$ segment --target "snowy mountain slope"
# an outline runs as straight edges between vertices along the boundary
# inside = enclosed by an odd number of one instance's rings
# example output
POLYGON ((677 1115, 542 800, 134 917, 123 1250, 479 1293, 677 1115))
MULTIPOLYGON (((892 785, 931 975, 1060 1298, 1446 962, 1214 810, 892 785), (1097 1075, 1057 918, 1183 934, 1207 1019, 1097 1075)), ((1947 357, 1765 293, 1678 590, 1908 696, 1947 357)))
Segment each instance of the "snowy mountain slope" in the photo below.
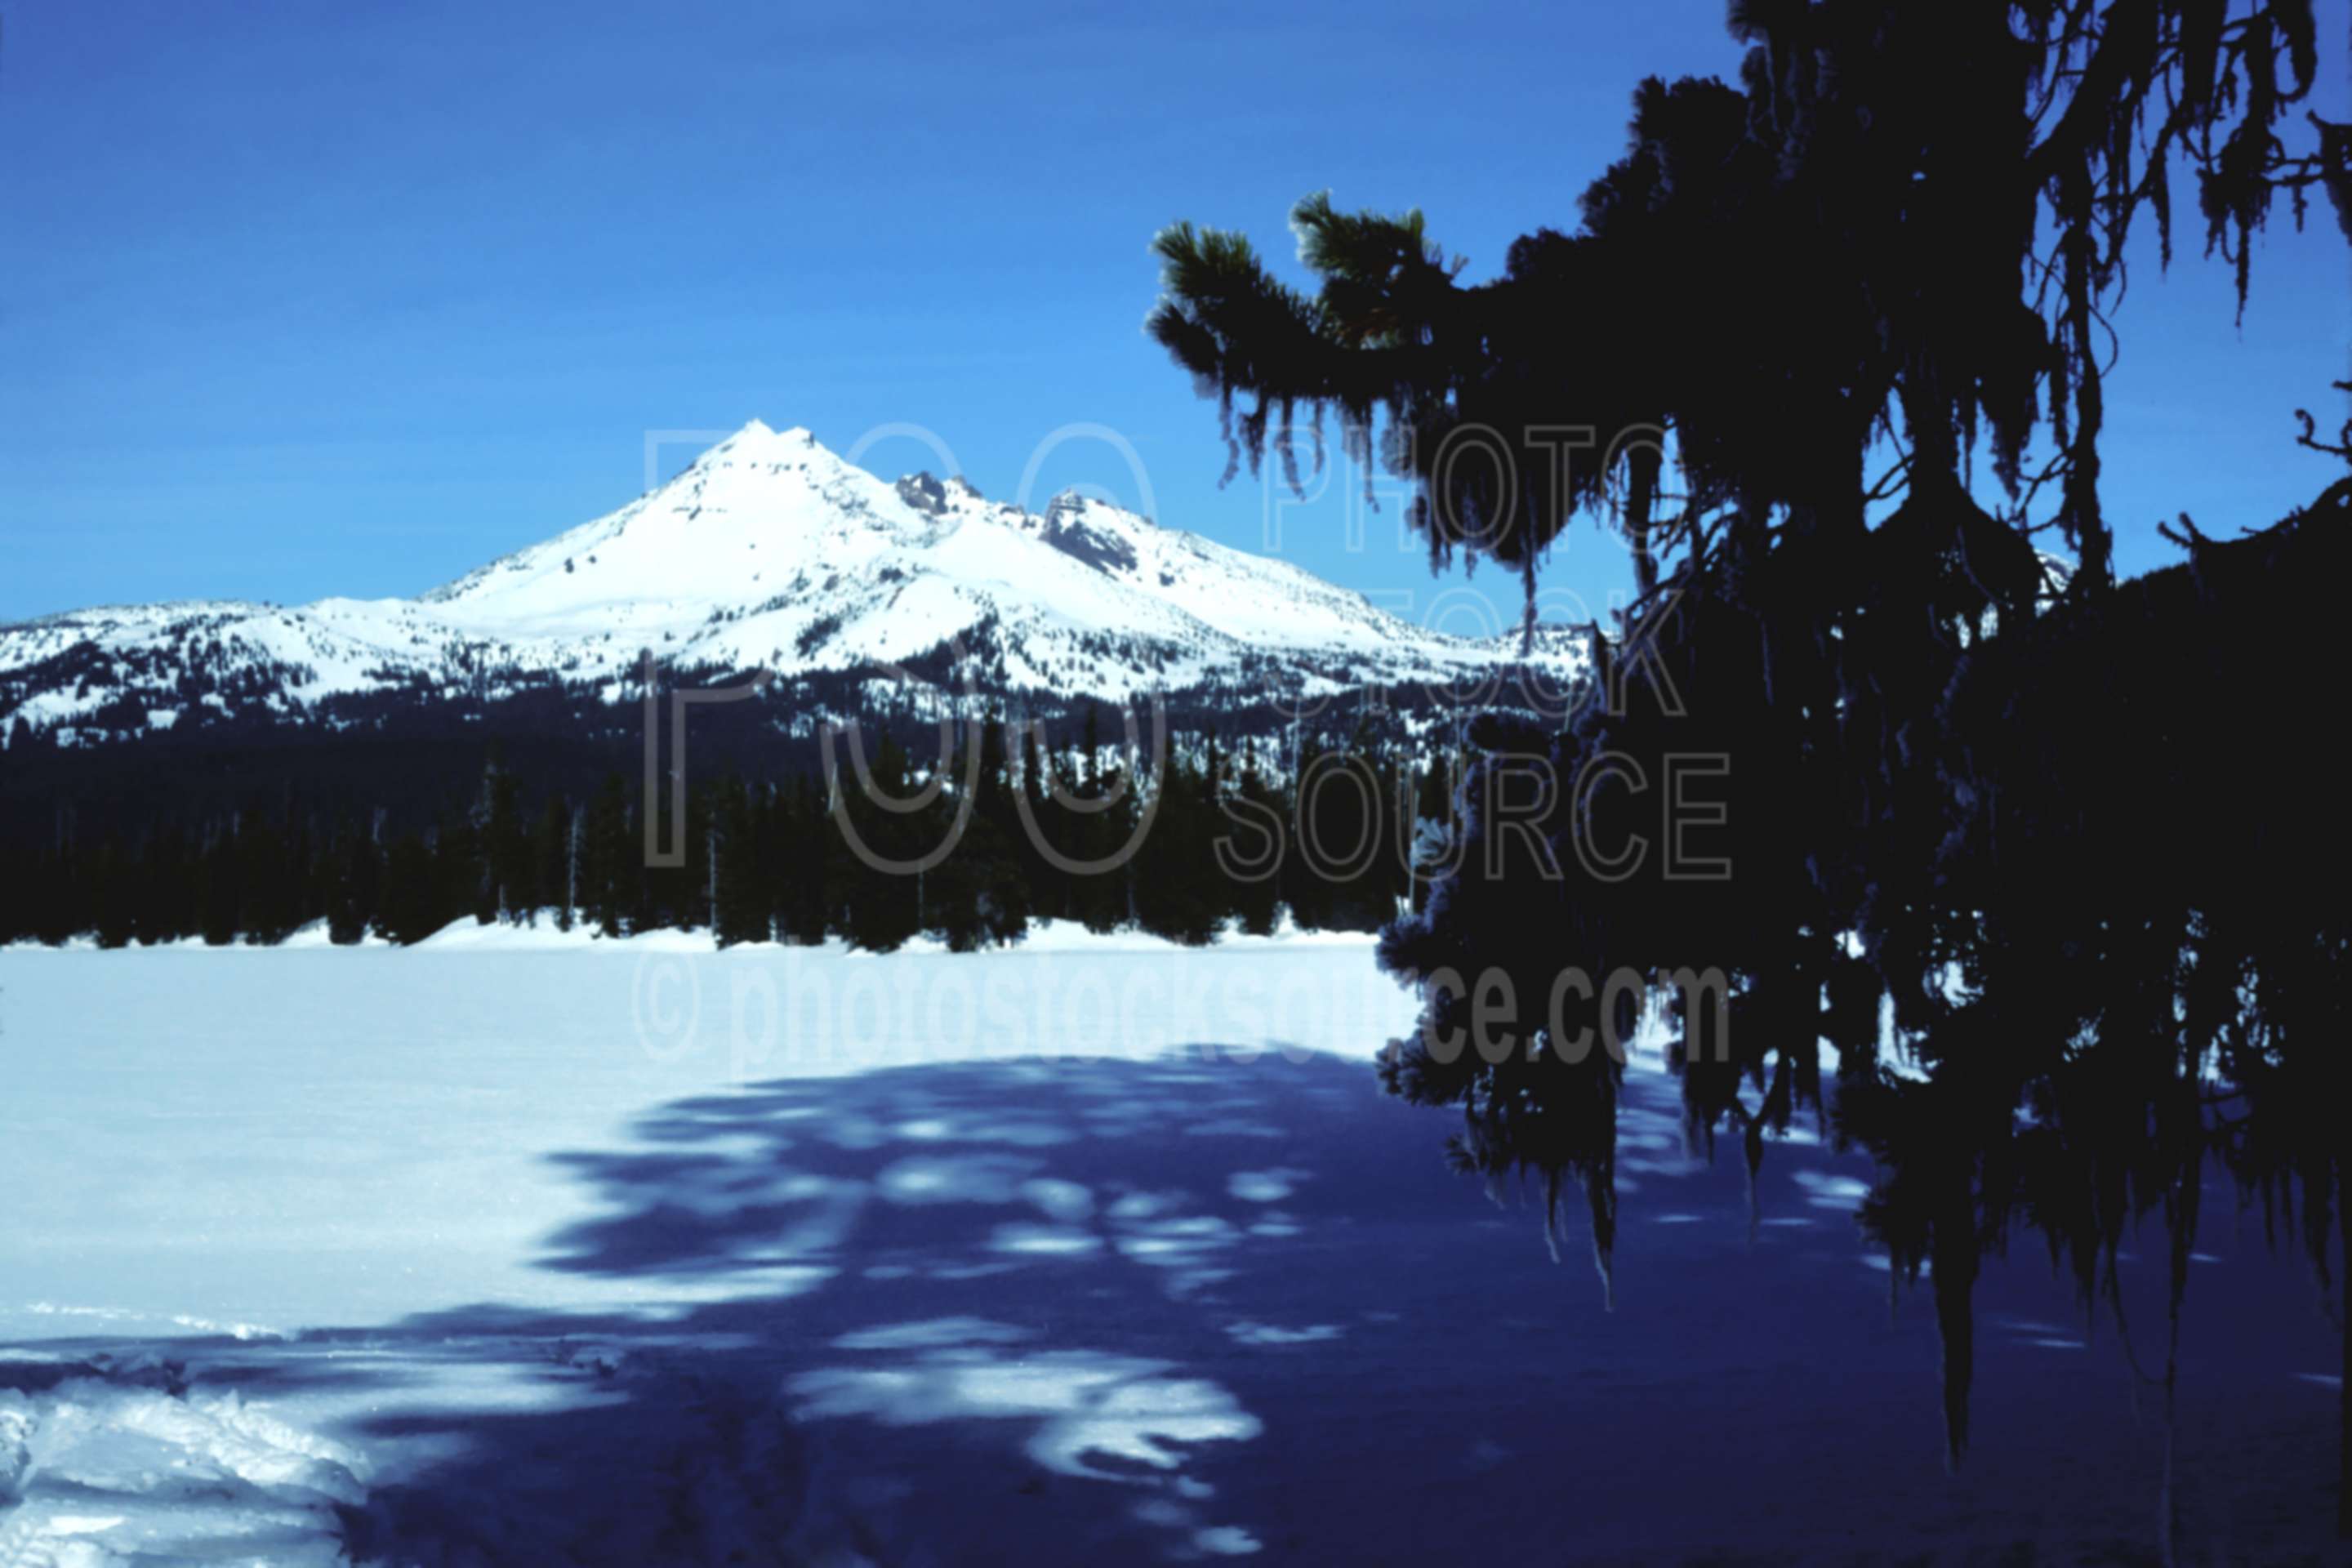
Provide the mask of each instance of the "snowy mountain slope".
MULTIPOLYGON (((1073 493, 1055 498, 1041 514, 985 499, 961 479, 916 475, 890 484, 840 459, 801 428, 778 432, 755 420, 666 484, 614 512, 500 559, 416 599, 328 599, 299 608, 223 601, 95 608, 0 628, 0 717, 117 729, 169 725, 191 706, 299 718, 328 697, 395 689, 493 696, 550 678, 594 685, 617 699, 647 652, 680 672, 802 674, 915 661, 952 640, 974 661, 983 689, 1120 696, 1222 684, 1257 693, 1286 686, 1312 692, 1374 683, 1470 682, 1517 657, 1517 638, 1464 639, 1414 626, 1286 563, 1251 555, 1073 493)), ((1581 640, 1558 634, 1540 644, 1532 662, 1554 683, 1582 666, 1581 640)))

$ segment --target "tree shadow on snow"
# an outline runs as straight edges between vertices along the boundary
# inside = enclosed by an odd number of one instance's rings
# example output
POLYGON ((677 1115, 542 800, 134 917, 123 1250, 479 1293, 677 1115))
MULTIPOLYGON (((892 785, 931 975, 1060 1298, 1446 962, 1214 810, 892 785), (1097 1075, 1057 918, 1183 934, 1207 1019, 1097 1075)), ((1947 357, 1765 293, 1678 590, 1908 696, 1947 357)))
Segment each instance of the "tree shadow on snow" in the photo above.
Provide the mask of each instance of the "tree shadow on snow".
MULTIPOLYGON (((620 1289, 621 1305, 593 1313, 470 1308, 213 1358, 206 1376, 264 1399, 358 1398, 375 1480, 342 1522, 360 1562, 506 1563, 1130 1562, 1271 1553, 1304 1562, 1472 1562, 1542 1551, 1559 1561, 1971 1561, 2002 1542, 2058 1542, 2040 1561, 2145 1557, 2158 1454, 2119 1357, 2087 1332, 2063 1284, 2037 1267, 1990 1266, 1981 1287, 1980 1443, 1963 1476, 1942 1474, 1933 1317, 1872 1266, 1853 1222, 1870 1169, 1807 1140, 1766 1163, 1753 1202, 1737 1153, 1709 1166, 1685 1154, 1670 1083, 1636 1074, 1622 1110, 1616 1311, 1580 1259, 1549 1260, 1535 1215, 1495 1208, 1443 1164, 1443 1121, 1383 1098, 1363 1063, 1205 1054, 1160 1061, 986 1062, 760 1084, 673 1102, 637 1121, 623 1151, 564 1154, 593 1212, 548 1241, 545 1268, 620 1289)), ((2231 1306, 2281 1288, 2269 1277, 2235 1293, 2211 1289, 2185 1353, 2183 1473, 2194 1476, 2200 1443, 2263 1480, 2212 1500, 2222 1535, 2305 1512, 2315 1468, 2297 1446, 2326 1430, 2326 1334, 2284 1335, 2231 1306), (2312 1421, 2280 1414, 2307 1391, 2312 1421)), ((2257 1243, 2227 1273, 2263 1268, 2257 1243)))
POLYGON ((1252 1552, 1265 1544, 1222 1502, 1227 1477, 1267 1431, 1250 1394, 1202 1364, 1242 1352, 1308 1376, 1314 1350, 1390 1311, 1361 1268, 1302 1287, 1298 1271, 1344 1260, 1363 1216, 1424 1227, 1433 1245, 1459 1230, 1467 1194, 1445 1176, 1430 1121, 1382 1098, 1361 1063, 1257 1058, 968 1064, 765 1084, 681 1100, 641 1120, 626 1151, 563 1155, 600 1212, 551 1239, 546 1268, 630 1286, 631 1310, 593 1317, 460 1310, 404 1324, 403 1340, 438 1342, 457 1359, 547 1346, 541 1381, 589 1405, 551 1413, 385 1416, 370 1432, 378 1442, 459 1438, 455 1458, 376 1493, 351 1522, 354 1552, 415 1561, 500 1561, 545 1506, 583 1510, 550 1561, 971 1561, 998 1558, 1016 1540, 1024 1560, 1192 1559, 1252 1552), (516 1494, 543 1476, 545 1499, 516 1494))

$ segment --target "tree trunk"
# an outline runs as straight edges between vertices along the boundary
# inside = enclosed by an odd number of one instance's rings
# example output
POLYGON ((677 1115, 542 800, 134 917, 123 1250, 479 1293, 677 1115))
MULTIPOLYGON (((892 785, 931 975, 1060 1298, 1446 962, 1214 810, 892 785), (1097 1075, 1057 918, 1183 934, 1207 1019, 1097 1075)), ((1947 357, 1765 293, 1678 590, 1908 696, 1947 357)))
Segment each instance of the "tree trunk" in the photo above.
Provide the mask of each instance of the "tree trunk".
POLYGON ((1645 444, 1635 447, 1629 454, 1627 461, 1628 484, 1622 521, 1633 559, 1637 597, 1645 602, 1656 589, 1658 574, 1651 539, 1654 499, 1661 470, 1661 456, 1656 447, 1645 444))
POLYGON ((2336 1523, 2339 1539, 2352 1540, 2352 1205, 2346 1202, 2343 1159, 2340 1155, 2336 1163, 2336 1192, 2339 1235, 2343 1248, 2342 1283, 2338 1314, 2342 1342, 2339 1370, 2339 1441, 2336 1523))

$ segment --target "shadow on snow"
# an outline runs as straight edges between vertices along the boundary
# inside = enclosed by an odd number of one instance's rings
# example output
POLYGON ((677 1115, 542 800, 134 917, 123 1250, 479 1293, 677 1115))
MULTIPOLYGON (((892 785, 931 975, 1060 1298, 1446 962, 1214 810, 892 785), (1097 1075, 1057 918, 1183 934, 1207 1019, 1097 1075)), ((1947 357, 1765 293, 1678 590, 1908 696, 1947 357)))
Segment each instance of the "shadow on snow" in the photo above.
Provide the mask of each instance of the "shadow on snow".
MULTIPOLYGON (((1361 1063, 1199 1057, 1161 1061, 969 1064, 760 1085, 676 1101, 639 1120, 625 1151, 564 1154, 593 1212, 549 1240, 546 1268, 624 1286, 625 1304, 598 1313, 476 1306, 278 1345, 191 1344, 202 1389, 352 1409, 373 1486, 333 1503, 358 1559, 440 1563, 1120 1562, 1267 1554, 1351 1563, 1502 1560, 1539 1541, 1560 1561, 1968 1559, 2025 1542, 2040 1562, 2145 1558, 2161 1436, 2136 1417, 2130 1367, 2038 1258, 1989 1265, 1980 1286, 1979 1451, 1960 1477, 1941 1472, 1933 1314, 1891 1285, 1853 1224, 1870 1168, 1802 1133, 1763 1167, 1753 1209, 1737 1154, 1710 1165, 1685 1155, 1672 1081, 1635 1072, 1621 1111, 1617 1310, 1586 1269, 1550 1263, 1530 1215, 1487 1207, 1475 1185, 1447 1177, 1430 1119, 1383 1096, 1361 1063)), ((2210 1221, 2182 1379, 2184 1539, 2279 1543, 2327 1476, 2329 1331, 2277 1310, 2310 1290, 2254 1234, 2240 1244, 2210 1221)))

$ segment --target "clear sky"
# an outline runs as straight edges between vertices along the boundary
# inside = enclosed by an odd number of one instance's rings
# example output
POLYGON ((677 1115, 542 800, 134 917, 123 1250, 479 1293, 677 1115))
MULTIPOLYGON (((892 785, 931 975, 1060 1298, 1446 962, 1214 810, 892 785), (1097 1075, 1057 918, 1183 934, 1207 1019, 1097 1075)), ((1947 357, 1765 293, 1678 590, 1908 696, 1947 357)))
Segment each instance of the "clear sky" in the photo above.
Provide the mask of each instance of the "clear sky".
MULTIPOLYGON (((648 434, 803 424, 838 451, 887 425, 934 431, 984 493, 1009 498, 1056 430, 1100 425, 1132 443, 1160 520, 1254 549, 1267 544, 1267 489, 1244 477, 1224 491, 1213 412, 1139 330, 1156 291, 1150 236, 1177 216, 1247 229, 1289 266, 1288 205, 1327 185, 1345 206, 1424 207, 1439 237, 1485 277, 1527 228, 1573 225, 1577 193, 1622 149, 1631 89, 1642 75, 1732 72, 1720 0, 1566 6, 817 7, 719 0, 409 5, 19 0, 6 7, 0 107, 0 617, 129 599, 410 595, 623 503, 645 487, 648 434)), ((2122 311, 2126 354, 2111 385, 2106 495, 2126 570, 2169 560, 2154 523, 2187 508, 2210 532, 2270 521, 2332 477, 2328 464, 2290 445, 2298 403, 2336 422, 2352 318, 2346 248, 2322 204, 2305 235, 2280 225, 2256 258, 2254 301, 2237 328, 2224 267, 2198 260, 2192 193, 2182 182, 2182 253, 2168 279, 2146 259, 2122 311)), ((1442 603, 1465 632, 1475 619, 1397 537, 1396 506, 1359 520, 1349 480, 1278 519, 1282 553, 1419 618, 1442 603)), ((1139 486, 1113 446, 1081 437, 1045 451, 1030 499, 1080 482, 1136 504, 1139 486)), ((1600 608, 1626 578, 1616 552, 1580 524, 1544 579, 1600 608)), ((2326 110, 2347 117, 2341 12, 2328 6, 2326 110)), ((886 476, 941 462, 901 436, 863 453, 886 476)), ((1474 586, 1510 616, 1517 585, 1484 573, 1474 586)), ((692 457, 690 433, 656 448, 665 476, 692 457)))

